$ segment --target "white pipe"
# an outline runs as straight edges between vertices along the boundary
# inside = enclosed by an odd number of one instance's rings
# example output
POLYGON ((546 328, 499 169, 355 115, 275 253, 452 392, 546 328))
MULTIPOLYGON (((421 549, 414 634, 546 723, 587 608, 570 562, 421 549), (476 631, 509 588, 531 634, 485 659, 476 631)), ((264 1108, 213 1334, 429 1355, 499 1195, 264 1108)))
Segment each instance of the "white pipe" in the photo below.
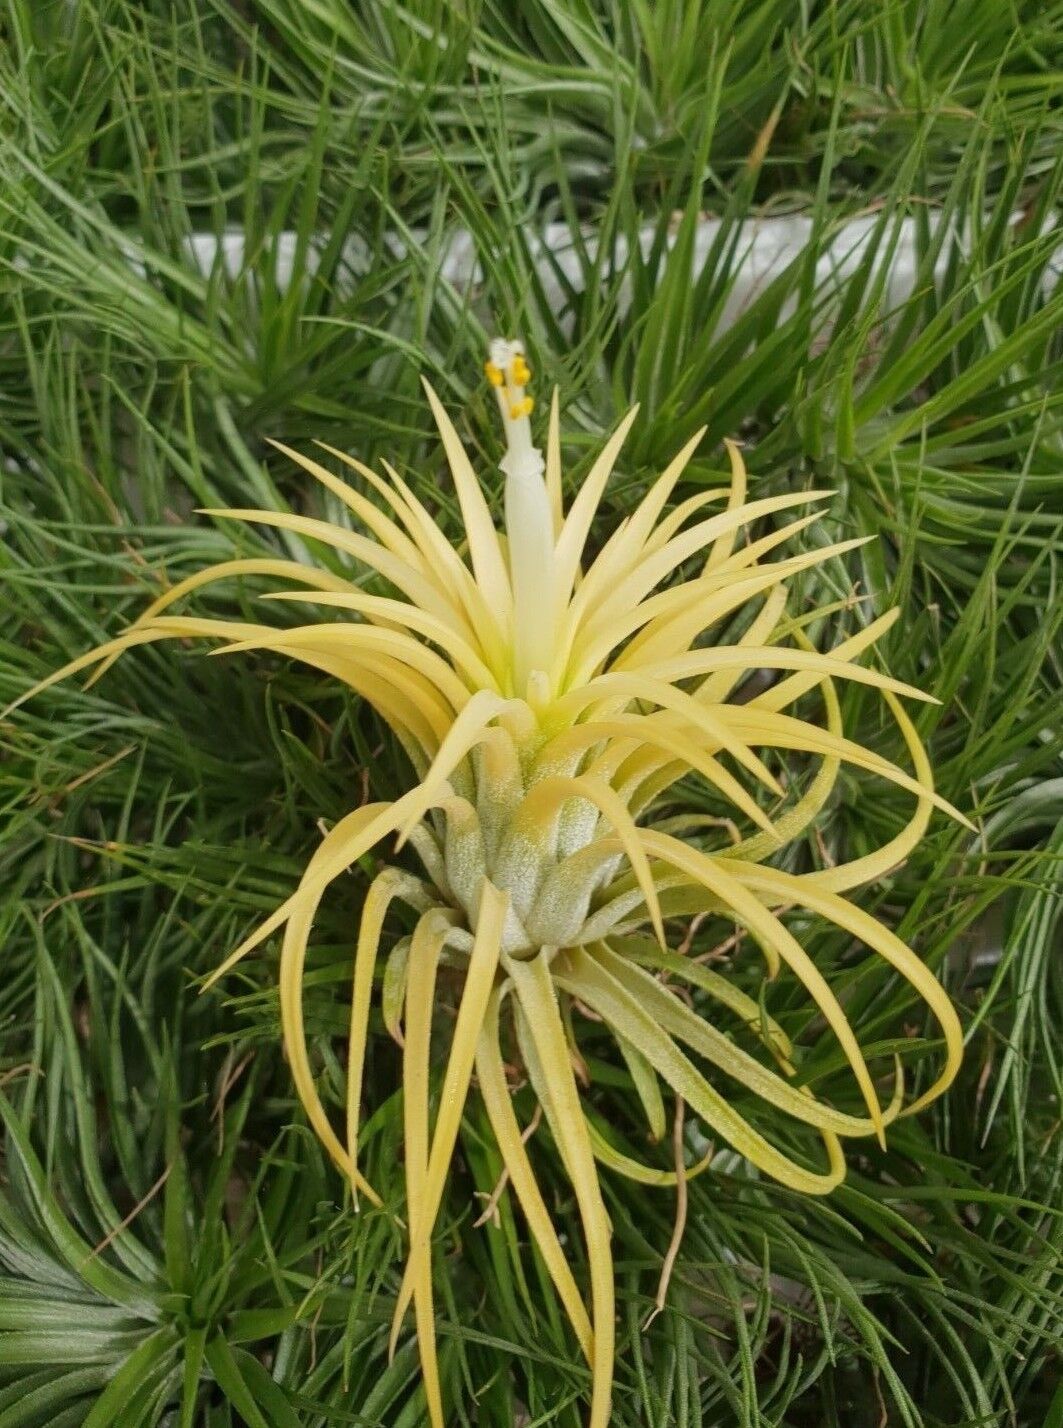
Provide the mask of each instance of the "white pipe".
MULTIPOLYGON (((815 231, 812 218, 796 215, 787 217, 747 219, 740 225, 732 263, 733 281, 717 331, 731 326, 762 290, 806 249, 815 231)), ((581 285, 580 257, 567 224, 554 223, 525 238, 540 274, 546 300, 556 312, 563 312, 568 296, 557 270, 574 289, 581 285)), ((857 270, 867 253, 879 217, 869 214, 844 223, 817 258, 815 272, 817 288, 841 287, 857 270)), ((229 279, 236 282, 244 272, 245 250, 243 230, 231 229, 221 234, 195 233, 185 242, 189 257, 202 276, 209 276, 219 264, 229 279)), ((919 267, 915 219, 902 218, 881 302, 886 311, 900 306, 912 295, 919 267)), ((482 271, 474 239, 467 230, 455 230, 441 245, 440 275, 459 292, 482 282, 482 271)), ((298 243, 297 234, 285 229, 272 244, 273 272, 279 289, 291 286, 298 243)), ((704 218, 695 235, 693 265, 694 276, 701 272, 722 226, 719 218, 704 218)), ((355 236, 344 246, 343 261, 353 279, 369 270, 372 255, 363 240, 355 236)), ((1053 291, 1063 268, 1063 246, 1045 269, 1044 295, 1053 291)), ((944 277, 954 240, 944 242, 933 271, 937 281, 944 277)), ((657 233, 649 224, 640 230, 640 247, 648 255, 657 233)), ((325 238, 306 254, 306 271, 314 273, 325 238)), ((627 256, 626 239, 616 242, 615 267, 622 268, 627 256)), ((874 260, 875 273, 880 271, 890 244, 886 235, 874 260)), ((407 250, 407 243, 395 236, 390 246, 397 259, 407 250)), ((587 254, 594 256, 594 235, 582 235, 587 254)))

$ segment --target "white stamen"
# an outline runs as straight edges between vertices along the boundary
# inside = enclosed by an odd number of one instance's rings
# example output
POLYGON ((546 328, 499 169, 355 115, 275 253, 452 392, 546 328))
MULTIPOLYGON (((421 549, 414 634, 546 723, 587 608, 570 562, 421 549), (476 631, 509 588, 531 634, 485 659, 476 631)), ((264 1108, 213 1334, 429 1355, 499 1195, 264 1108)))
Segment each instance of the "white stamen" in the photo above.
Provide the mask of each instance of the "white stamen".
POLYGON ((539 671, 545 679, 552 665, 556 615, 553 520, 543 475, 545 467, 541 451, 533 445, 529 414, 533 402, 524 394, 529 374, 521 341, 492 340, 487 374, 495 386, 508 447, 499 465, 506 477, 504 497, 505 519, 514 602, 513 661, 514 692, 519 699, 526 696, 529 678, 539 671))

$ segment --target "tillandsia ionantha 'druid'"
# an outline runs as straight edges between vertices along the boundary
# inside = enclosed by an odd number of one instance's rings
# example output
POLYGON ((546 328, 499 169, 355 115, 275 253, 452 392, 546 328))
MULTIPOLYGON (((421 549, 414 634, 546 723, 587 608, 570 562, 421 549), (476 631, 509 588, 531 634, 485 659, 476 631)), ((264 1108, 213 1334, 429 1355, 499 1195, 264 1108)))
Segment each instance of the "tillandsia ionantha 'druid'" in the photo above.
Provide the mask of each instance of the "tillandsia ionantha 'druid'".
POLYGON ((829 610, 787 613, 787 579, 861 543, 852 539, 782 559, 765 559, 817 517, 808 514, 753 538, 753 523, 807 506, 828 492, 806 491, 747 501, 743 458, 729 442, 730 485, 699 492, 664 513, 702 432, 688 442, 591 560, 585 559, 593 519, 635 410, 605 443, 567 512, 563 508, 557 393, 551 408, 545 461, 531 440, 529 371, 520 342, 494 342, 487 368, 505 426, 505 536, 500 535, 452 422, 426 383, 465 521, 468 562, 453 548, 415 493, 386 462, 386 479, 340 451, 325 449, 364 479, 384 509, 312 460, 280 447, 345 505, 366 534, 302 515, 243 509, 210 513, 280 528, 347 554, 364 573, 351 579, 287 559, 232 559, 184 579, 155 601, 126 632, 47 678, 37 689, 96 663, 98 677, 119 654, 141 643, 192 636, 221 640, 225 651, 272 651, 297 658, 366 698, 392 727, 416 771, 417 784, 395 801, 358 807, 324 836, 294 893, 225 960, 212 981, 283 928, 279 981, 283 1035, 295 1084, 311 1123, 356 1193, 380 1203, 357 1166, 363 1064, 380 941, 391 902, 401 900, 418 914, 414 932, 391 949, 384 972, 384 1019, 402 1046, 409 1253, 392 1327, 392 1348, 412 1302, 431 1423, 444 1424, 434 1333, 430 1242, 473 1073, 515 1195, 593 1373, 591 1428, 608 1423, 614 1353, 614 1293, 609 1224, 594 1161, 652 1184, 676 1182, 618 1153, 586 1115, 578 1083, 577 1014, 588 1008, 614 1037, 655 1136, 664 1132, 663 1080, 715 1136, 783 1185, 821 1195, 844 1177, 841 1137, 873 1136, 943 1093, 961 1058, 960 1024, 943 988, 914 952, 843 895, 903 861, 925 832, 934 804, 961 817, 934 792, 928 757, 899 699, 927 696, 854 661, 892 624, 896 610, 867 624, 826 654, 816 652, 804 631, 829 610), (843 1009, 821 972, 781 918, 794 908, 827 920, 884 959, 921 994, 942 1029, 945 1061, 936 1080, 905 1110, 899 1061, 886 1106, 843 1009), (353 960, 345 1126, 337 1131, 318 1093, 304 1033, 301 980, 315 913, 329 884, 388 834, 412 845, 424 872, 386 867, 368 888, 353 960), (666 948, 666 919, 708 911, 735 922, 759 947, 769 978, 785 966, 804 986, 851 1068, 867 1113, 839 1111, 796 1081, 796 1053, 781 1025, 730 979, 666 948), (893 781, 914 796, 910 822, 878 851, 838 866, 795 874, 766 861, 810 826, 829 799, 843 762, 893 781), (531 1083, 574 1191, 586 1239, 590 1294, 586 1307, 533 1173, 507 1083, 506 1062, 519 1064, 531 1083), (273 594, 342 617, 287 628, 167 614, 169 607, 201 585, 238 576, 282 578, 297 588, 273 594), (706 847, 652 826, 653 809, 679 779, 696 773, 748 831, 735 842, 706 847), (835 681, 852 680, 881 692, 909 752, 912 775, 844 736, 835 681), (733 1108, 730 1081, 821 1136, 826 1165, 816 1170, 782 1152, 733 1108), (440 963, 465 974, 433 1124, 429 1060, 440 963), (803 791, 787 794, 759 751, 798 751, 819 761, 803 791), (699 990, 710 1021, 660 980, 660 971, 699 990), (713 643, 711 634, 745 610, 750 617, 735 643, 713 643), (809 695, 821 724, 785 712, 809 695), (742 688, 753 672, 772 674, 768 688, 742 688))

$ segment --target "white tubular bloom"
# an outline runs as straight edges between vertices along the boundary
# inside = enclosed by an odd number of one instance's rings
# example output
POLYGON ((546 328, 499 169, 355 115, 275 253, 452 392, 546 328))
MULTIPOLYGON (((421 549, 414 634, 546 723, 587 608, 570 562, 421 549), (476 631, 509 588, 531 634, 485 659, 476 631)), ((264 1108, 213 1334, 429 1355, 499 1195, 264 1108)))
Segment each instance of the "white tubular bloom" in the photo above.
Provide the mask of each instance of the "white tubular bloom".
POLYGON ((535 401, 524 391, 531 377, 521 341, 496 339, 490 343, 490 358, 484 368, 497 396, 508 448, 499 466, 505 474, 504 509, 514 607, 513 656, 513 692, 519 699, 527 696, 529 680, 534 674, 546 678, 552 666, 556 621, 553 520, 544 479, 543 453, 533 444, 529 418, 535 401))

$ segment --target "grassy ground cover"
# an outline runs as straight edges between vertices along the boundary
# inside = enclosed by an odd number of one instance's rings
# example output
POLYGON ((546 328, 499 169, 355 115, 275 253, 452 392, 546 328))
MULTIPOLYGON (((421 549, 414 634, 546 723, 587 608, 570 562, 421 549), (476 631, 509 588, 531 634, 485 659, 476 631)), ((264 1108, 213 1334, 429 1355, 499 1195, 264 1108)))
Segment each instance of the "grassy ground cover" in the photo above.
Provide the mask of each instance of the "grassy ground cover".
MULTIPOLYGON (((809 603, 867 597, 836 615, 839 629, 901 604, 883 651, 887 668, 943 700, 915 710, 944 794, 975 819, 977 837, 939 817, 908 864, 861 898, 937 970, 962 1009, 969 1042, 963 1078, 946 1100, 855 1159, 847 1184, 824 1203, 798 1198, 726 1161, 691 1184, 688 1224, 665 1309, 645 1328, 674 1221, 674 1196, 605 1175, 622 1300, 616 1424, 1051 1428, 1063 1425, 1061 854, 1063 850, 1063 521, 1063 289, 1056 285, 1063 118, 1063 5, 962 0, 887 5, 537 0, 502 5, 279 0, 50 4, 3 0, 0 25, 0 701, 121 627, 162 587, 231 552, 305 554, 296 539, 212 522, 195 507, 250 504, 340 513, 266 442, 324 440, 397 467, 452 530, 457 514, 418 379, 431 377, 498 492, 499 439, 481 369, 486 335, 522 333, 542 391, 559 382, 570 483, 632 400, 643 406, 599 521, 606 533, 694 429, 710 427, 678 496, 714 482, 725 434, 742 438, 756 496, 808 484, 836 489, 815 541, 871 533, 875 542, 805 579, 809 603), (738 272, 741 220, 793 212, 811 217, 813 242, 725 327, 719 321, 738 272), (559 305, 529 245, 547 221, 594 233, 559 305), (815 286, 815 259, 853 215, 875 219, 867 258, 828 299, 815 286), (906 219, 914 220, 920 264, 911 298, 890 311, 884 275, 906 219), (200 272, 187 255, 192 232, 245 232, 242 269, 200 272), (440 259, 457 229, 471 233, 482 267, 476 283, 449 284, 440 259), (693 243, 702 214, 722 220, 709 261, 695 270, 693 243), (282 233, 295 233, 292 281, 275 281, 282 233)), ((387 1363, 387 1327, 402 1264, 398 1233, 387 1214, 354 1213, 296 1106, 276 1034, 275 947, 205 997, 196 984, 291 888, 319 833, 367 795, 392 797, 406 778, 401 752, 358 702, 278 661, 227 662, 175 647, 137 651, 88 692, 64 684, 0 724, 0 1117, 0 1427, 417 1425, 425 1421, 412 1339, 387 1363)), ((478 1225, 499 1166, 482 1114, 471 1102, 436 1242, 442 1360, 454 1424, 579 1424, 589 1378, 508 1197, 478 1225)), ((340 985, 348 975, 351 929, 375 861, 367 858, 329 903, 308 979, 308 1019, 323 1096, 342 1097, 340 985)), ((802 929, 865 1039, 887 1047, 924 1031, 905 983, 860 965, 836 930, 802 929)), ((889 838, 907 816, 904 794, 850 771, 800 859, 850 857, 889 838)), ((402 1213, 400 1055, 378 1025, 368 1061, 365 1173, 402 1213)), ((639 1154, 670 1164, 640 1133, 623 1067, 592 1060, 594 1105, 639 1154)), ((577 1245, 575 1210, 545 1129, 530 1144, 557 1218, 577 1245)), ((846 729, 891 757, 900 743, 856 687, 843 692, 846 729)), ((253 605, 254 583, 202 595, 199 609, 238 616, 253 605)), ((808 1029, 805 1002, 779 984, 771 1009, 795 1033, 808 1029)), ((676 796, 675 817, 715 811, 693 783, 676 796)), ((689 946, 709 954, 729 930, 705 922, 689 946)), ((749 960, 739 947, 718 963, 741 983, 749 960)))

